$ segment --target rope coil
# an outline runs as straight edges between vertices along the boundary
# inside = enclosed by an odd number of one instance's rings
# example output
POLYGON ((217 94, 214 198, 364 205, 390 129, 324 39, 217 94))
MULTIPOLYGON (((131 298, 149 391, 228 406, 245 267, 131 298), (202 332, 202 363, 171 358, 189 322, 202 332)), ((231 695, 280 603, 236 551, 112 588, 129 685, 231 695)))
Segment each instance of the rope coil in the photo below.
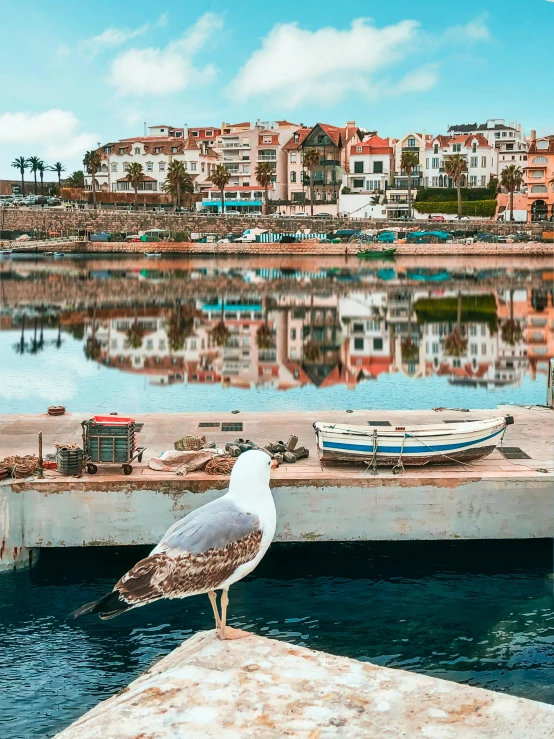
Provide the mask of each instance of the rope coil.
POLYGON ((0 461, 0 470, 4 468, 8 469, 8 474, 18 479, 27 477, 35 473, 38 467, 38 458, 32 455, 28 455, 24 457, 16 456, 6 457, 4 460, 0 461))
POLYGON ((229 475, 231 472, 237 459, 228 455, 223 455, 218 457, 215 457, 208 461, 204 470, 209 474, 218 474, 229 475))

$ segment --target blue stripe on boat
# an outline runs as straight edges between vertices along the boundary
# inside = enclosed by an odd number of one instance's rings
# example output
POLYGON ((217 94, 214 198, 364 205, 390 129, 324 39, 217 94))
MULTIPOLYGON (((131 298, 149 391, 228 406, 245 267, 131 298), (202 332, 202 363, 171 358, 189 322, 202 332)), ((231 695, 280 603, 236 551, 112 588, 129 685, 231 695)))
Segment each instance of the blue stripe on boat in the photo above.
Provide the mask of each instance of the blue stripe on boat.
MULTIPOLYGON (((472 446, 488 440, 503 432, 504 428, 502 428, 490 435, 474 441, 464 442, 460 442, 456 444, 451 444, 432 446, 430 444, 421 448, 408 448, 404 447, 403 455, 407 455, 423 453, 449 451, 453 451, 472 446)), ((368 446, 356 444, 350 444, 335 442, 323 441, 323 448, 367 452, 373 453, 373 446, 368 446)), ((382 446, 378 445, 377 451, 383 453, 399 454, 402 451, 401 446, 382 446)))

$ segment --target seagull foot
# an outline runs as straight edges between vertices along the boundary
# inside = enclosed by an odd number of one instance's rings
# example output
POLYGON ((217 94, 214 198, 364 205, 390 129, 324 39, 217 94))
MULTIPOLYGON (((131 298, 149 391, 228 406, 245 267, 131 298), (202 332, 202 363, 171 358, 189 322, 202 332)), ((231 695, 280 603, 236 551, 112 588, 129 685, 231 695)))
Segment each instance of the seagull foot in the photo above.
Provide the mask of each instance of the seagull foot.
POLYGON ((248 637, 252 635, 251 633, 240 629, 236 629, 226 625, 224 630, 218 629, 217 634, 218 638, 222 640, 232 640, 244 638, 248 637))

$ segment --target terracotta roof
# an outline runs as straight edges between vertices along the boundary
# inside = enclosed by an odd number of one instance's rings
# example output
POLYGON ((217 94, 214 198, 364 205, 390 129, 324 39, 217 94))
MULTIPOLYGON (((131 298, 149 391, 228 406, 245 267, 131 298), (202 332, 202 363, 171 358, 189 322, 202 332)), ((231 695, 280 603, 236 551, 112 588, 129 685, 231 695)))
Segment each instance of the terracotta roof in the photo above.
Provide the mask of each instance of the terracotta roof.
MULTIPOLYGON (((153 177, 145 174, 141 174, 141 181, 158 181, 153 177)), ((123 177, 116 180, 118 182, 129 181, 128 175, 123 177)))
POLYGON ((359 144, 352 144, 350 147, 350 154, 392 154, 393 150, 388 141, 376 135, 375 135, 359 144), (358 148, 362 148, 362 152, 357 151, 358 148))
POLYGON ((299 128, 292 136, 289 140, 283 147, 284 151, 296 150, 300 149, 303 142, 308 135, 312 129, 310 128, 299 128), (298 143, 294 141, 295 134, 299 134, 299 138, 298 143))
POLYGON ((278 121, 274 121, 280 126, 297 126, 298 124, 293 123, 286 120, 276 120, 278 121))
POLYGON ((319 126, 329 137, 336 147, 340 147, 344 145, 343 137, 345 137, 346 129, 331 125, 319 123, 315 126, 319 126))
POLYGON ((478 133, 473 135, 459 134, 450 136, 446 135, 441 135, 437 136, 430 142, 426 144, 426 149, 432 149, 437 142, 440 148, 447 148, 452 144, 462 144, 463 147, 470 148, 475 140, 479 147, 493 148, 482 134, 478 133))
POLYGON ((186 150, 191 150, 195 149, 198 150, 199 148, 195 138, 190 132, 185 142, 183 148, 186 150))

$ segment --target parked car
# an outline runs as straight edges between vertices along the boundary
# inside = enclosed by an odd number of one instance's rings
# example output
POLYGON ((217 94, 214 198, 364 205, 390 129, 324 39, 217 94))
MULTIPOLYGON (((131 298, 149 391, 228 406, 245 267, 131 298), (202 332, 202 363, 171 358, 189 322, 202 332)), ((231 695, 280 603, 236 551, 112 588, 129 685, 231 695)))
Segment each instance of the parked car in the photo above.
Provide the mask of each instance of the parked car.
POLYGON ((91 241, 106 242, 110 240, 110 233, 106 232, 96 232, 98 233, 93 233, 89 234, 89 240, 91 241))
POLYGON ((226 209, 225 214, 226 215, 230 215, 237 216, 241 215, 241 212, 235 209, 226 209))
POLYGON ((332 214, 324 212, 320 212, 315 215, 316 218, 323 219, 332 219, 334 216, 332 214))
POLYGON ((296 218, 303 218, 310 217, 308 213, 304 211, 298 211, 298 212, 291 214, 287 217, 296 218))
POLYGON ((47 202, 48 206, 58 206, 62 205, 62 201, 58 198, 54 197, 50 197, 47 202))
POLYGON ((255 210, 257 211, 251 211, 246 214, 250 217, 258 217, 262 216, 262 211, 255 210))
POLYGON ((440 215, 429 215, 428 218, 429 221, 434 221, 441 222, 445 221, 445 220, 444 216, 440 215))

